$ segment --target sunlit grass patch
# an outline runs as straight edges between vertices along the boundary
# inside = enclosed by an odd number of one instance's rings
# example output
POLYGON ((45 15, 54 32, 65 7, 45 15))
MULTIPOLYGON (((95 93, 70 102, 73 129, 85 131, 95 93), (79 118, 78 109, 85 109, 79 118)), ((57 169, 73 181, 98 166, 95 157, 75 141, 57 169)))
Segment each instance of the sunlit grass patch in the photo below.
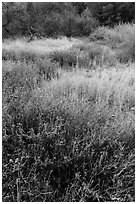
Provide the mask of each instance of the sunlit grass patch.
POLYGON ((66 38, 62 38, 64 39, 48 39, 36 40, 29 42, 28 43, 26 39, 24 40, 20 39, 11 41, 8 41, 8 40, 3 43, 3 59, 7 60, 9 59, 16 60, 27 59, 29 62, 29 60, 33 60, 33 61, 37 58, 43 58, 51 52, 58 50, 60 50, 69 49, 77 40, 73 39, 71 42, 66 38))

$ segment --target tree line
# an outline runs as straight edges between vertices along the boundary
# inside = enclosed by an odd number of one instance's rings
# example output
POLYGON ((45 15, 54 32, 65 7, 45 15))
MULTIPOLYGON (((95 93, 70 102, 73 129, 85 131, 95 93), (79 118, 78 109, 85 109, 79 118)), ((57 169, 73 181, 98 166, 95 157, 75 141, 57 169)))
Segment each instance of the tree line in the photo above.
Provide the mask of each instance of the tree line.
POLYGON ((120 23, 135 22, 135 2, 38 2, 2 2, 2 34, 3 38, 16 37, 20 36, 53 37, 64 36, 64 35, 68 37, 87 36, 94 31, 95 28, 100 25, 109 26, 113 26, 120 23))

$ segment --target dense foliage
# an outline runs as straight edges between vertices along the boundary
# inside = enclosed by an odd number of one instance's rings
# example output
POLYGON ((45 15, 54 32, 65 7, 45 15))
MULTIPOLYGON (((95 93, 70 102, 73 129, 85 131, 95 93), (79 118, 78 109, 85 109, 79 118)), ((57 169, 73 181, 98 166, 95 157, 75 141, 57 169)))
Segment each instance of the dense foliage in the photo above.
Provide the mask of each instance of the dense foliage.
POLYGON ((33 38, 34 36, 39 37, 45 36, 56 37, 62 35, 69 37, 74 36, 86 36, 93 32, 95 28, 99 25, 111 25, 111 26, 120 22, 133 22, 135 18, 135 2, 125 2, 121 3, 115 2, 98 3, 74 2, 68 2, 64 3, 54 2, 43 2, 39 3, 35 2, 26 2, 22 3, 16 2, 3 2, 2 7, 2 26, 3 38, 13 37, 18 36, 30 36, 33 38))

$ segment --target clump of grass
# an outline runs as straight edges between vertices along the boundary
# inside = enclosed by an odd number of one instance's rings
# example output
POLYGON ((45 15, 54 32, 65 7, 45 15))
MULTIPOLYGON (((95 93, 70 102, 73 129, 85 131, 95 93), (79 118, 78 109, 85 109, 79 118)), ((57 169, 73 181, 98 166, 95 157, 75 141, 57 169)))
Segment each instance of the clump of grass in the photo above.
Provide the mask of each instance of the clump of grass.
POLYGON ((3 108, 4 112, 3 125, 10 124, 10 120, 13 123, 21 120, 21 119, 23 115, 23 108, 24 106, 28 101, 31 97, 31 93, 37 86, 38 88, 37 80, 38 76, 36 74, 36 67, 31 64, 22 63, 18 62, 19 63, 12 63, 6 64, 8 63, 3 63, 3 78, 2 82, 3 86, 2 95, 3 93, 3 108))
POLYGON ((59 78, 59 71, 58 73, 59 68, 59 64, 54 62, 51 62, 51 60, 44 58, 46 59, 41 59, 36 61, 37 70, 39 76, 40 74, 41 78, 42 76, 44 80, 50 80, 54 78, 60 79, 59 78))
POLYGON ((117 50, 116 51, 116 58, 121 62, 127 63, 129 61, 134 61, 135 59, 135 25, 133 24, 123 24, 113 27, 115 28, 100 27, 92 34, 91 35, 91 40, 98 41, 102 42, 106 44, 113 49, 117 50))
POLYGON ((87 68, 89 66, 90 58, 89 53, 92 48, 93 48, 94 44, 89 42, 79 42, 81 43, 77 43, 72 46, 72 50, 76 50, 78 57, 78 66, 81 68, 87 68))
POLYGON ((75 67, 77 63, 77 56, 78 56, 77 52, 76 52, 72 50, 67 50, 65 51, 56 51, 52 53, 51 53, 49 57, 50 57, 51 61, 56 62, 58 62, 60 67, 63 68, 68 67, 66 68, 71 67, 75 67))
POLYGON ((114 66, 116 63, 115 52, 113 50, 106 46, 95 44, 89 51, 89 54, 90 66, 94 67, 97 66, 101 66, 101 67, 106 65, 109 66, 114 66))
POLYGON ((106 45, 103 45, 99 43, 93 42, 81 42, 81 43, 73 45, 72 49, 76 49, 79 54, 79 63, 81 67, 85 67, 94 68, 100 66, 112 66, 116 65, 117 61, 116 57, 115 56, 115 51, 111 49, 111 48, 106 45))
POLYGON ((32 63, 28 63, 17 61, 19 62, 8 61, 4 61, 3 64, 3 82, 2 80, 3 86, 3 113, 4 111, 3 118, 3 125, 7 125, 7 131, 11 132, 11 123, 16 125, 19 121, 23 123, 24 119, 23 120, 24 115, 23 111, 24 107, 28 101, 32 96, 33 90, 34 90, 41 87, 44 81, 48 81, 54 78, 59 79, 58 66, 59 65, 55 64, 48 60, 43 61, 45 60, 40 61, 37 60, 36 64, 32 63))

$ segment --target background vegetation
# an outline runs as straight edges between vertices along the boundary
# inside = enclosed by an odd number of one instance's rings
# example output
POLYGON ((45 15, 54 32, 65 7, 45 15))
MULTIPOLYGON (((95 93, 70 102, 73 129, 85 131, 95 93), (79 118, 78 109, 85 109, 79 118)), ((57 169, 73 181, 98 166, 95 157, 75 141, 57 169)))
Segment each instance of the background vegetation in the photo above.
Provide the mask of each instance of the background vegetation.
POLYGON ((135 3, 3 3, 3 38, 13 37, 17 39, 4 39, 2 47, 2 117, 3 156, 2 160, 3 182, 3 202, 9 202, 77 202, 104 202, 109 201, 122 202, 135 201, 135 69, 135 29, 133 12, 135 3), (46 38, 44 36, 61 36, 56 39, 46 38), (29 32, 31 27, 37 28, 37 32, 29 32), (120 21, 129 22, 113 26, 120 21), (128 13, 125 19, 124 13, 128 7, 128 13), (68 29, 73 21, 74 28, 68 29), (33 41, 30 37, 36 35, 33 41), (100 15, 104 15, 103 22, 100 15), (68 18, 62 18, 66 14, 68 18), (58 28, 53 26, 58 24, 58 28), (72 37, 70 41, 67 37, 72 37))
POLYGON ((67 3, 59 2, 43 2, 45 3, 29 2, 22 3, 16 2, 2 2, 2 24, 3 38, 22 36, 23 35, 27 36, 46 37, 56 37, 64 35, 68 37, 75 36, 88 36, 98 25, 113 26, 120 23, 135 22, 135 2, 106 2, 102 3, 98 2, 88 2, 90 3, 82 2, 65 2, 67 3))

